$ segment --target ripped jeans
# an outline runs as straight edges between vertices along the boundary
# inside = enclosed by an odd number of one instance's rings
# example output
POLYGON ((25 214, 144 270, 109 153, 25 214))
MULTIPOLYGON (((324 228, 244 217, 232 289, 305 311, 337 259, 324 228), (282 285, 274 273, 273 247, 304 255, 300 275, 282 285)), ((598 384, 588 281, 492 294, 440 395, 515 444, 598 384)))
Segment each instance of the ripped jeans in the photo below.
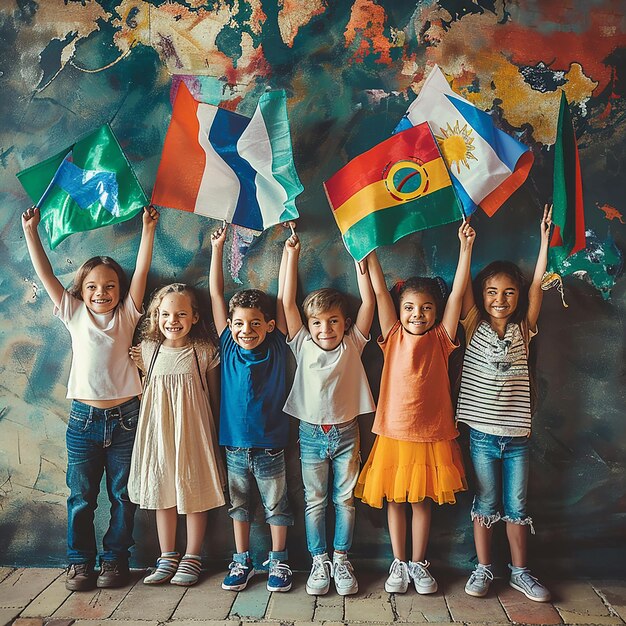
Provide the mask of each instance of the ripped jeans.
POLYGON ((526 507, 529 461, 529 438, 524 436, 512 437, 487 434, 470 428, 470 454, 475 472, 476 492, 472 507, 471 518, 484 526, 489 527, 500 519, 508 523, 523 525, 529 525, 534 535, 534 531, 531 518, 527 516, 526 507))

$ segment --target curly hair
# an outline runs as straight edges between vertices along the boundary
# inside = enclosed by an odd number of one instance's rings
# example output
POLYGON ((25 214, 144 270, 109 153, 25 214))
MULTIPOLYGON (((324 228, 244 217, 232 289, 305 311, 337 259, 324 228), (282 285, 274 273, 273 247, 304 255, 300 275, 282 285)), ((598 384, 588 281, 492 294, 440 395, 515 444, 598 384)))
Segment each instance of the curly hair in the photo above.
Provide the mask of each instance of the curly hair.
POLYGON ((96 256, 89 259, 82 264, 75 275, 72 286, 67 290, 69 294, 78 299, 82 300, 82 290, 83 284, 87 276, 92 270, 101 265, 104 265, 114 270, 118 278, 119 285, 120 303, 125 299, 129 289, 129 282, 125 272, 117 262, 108 256, 96 256))
POLYGON ((518 302, 517 307, 510 318, 510 322, 520 324, 525 318, 528 311, 528 290, 529 286, 526 277, 517 265, 509 261, 493 261, 480 271, 474 279, 472 284, 475 302, 482 320, 488 320, 489 318, 484 306, 483 292, 487 281, 492 278, 498 275, 506 275, 514 284, 518 290, 518 302))
POLYGON ((399 281, 392 287, 391 294, 398 312, 400 303, 404 294, 409 292, 424 293, 432 297, 435 305, 436 320, 439 322, 443 314, 445 303, 448 293, 448 289, 444 280, 440 277, 431 278, 429 277, 419 277, 415 276, 403 281, 399 281))
POLYGON ((349 309, 347 297, 338 290, 330 288, 323 288, 312 292, 306 296, 302 305, 304 314, 307 320, 321 313, 324 313, 336 307, 346 319, 349 317, 349 309))
POLYGON ((140 329, 140 340, 148 340, 160 342, 164 339, 159 327, 159 307, 166 296, 173 293, 187 295, 190 300, 193 313, 198 315, 198 322, 193 325, 188 335, 190 341, 196 345, 203 345, 216 346, 214 335, 211 331, 212 322, 203 315, 205 307, 201 307, 198 292, 191 286, 181 283, 173 283, 157 290, 153 293, 144 319, 140 329))
POLYGON ((266 322, 274 319, 273 310, 270 297, 263 291, 255 289, 249 289, 236 292, 230 299, 228 307, 228 316, 230 320, 236 308, 259 309, 263 315, 266 322))

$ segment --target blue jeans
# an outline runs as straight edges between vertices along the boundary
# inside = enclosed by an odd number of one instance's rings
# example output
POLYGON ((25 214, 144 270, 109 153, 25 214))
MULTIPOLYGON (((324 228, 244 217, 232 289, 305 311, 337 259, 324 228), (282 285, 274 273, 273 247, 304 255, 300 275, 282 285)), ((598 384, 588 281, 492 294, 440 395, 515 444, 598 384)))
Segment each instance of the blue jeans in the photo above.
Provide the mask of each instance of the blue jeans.
POLYGON ((67 555, 70 563, 95 563, 97 554, 94 524, 94 517, 103 472, 105 473, 108 496, 111 504, 109 527, 103 538, 102 561, 116 560, 124 563, 128 561, 130 548, 134 543, 132 535, 136 505, 129 500, 127 486, 132 452, 139 412, 139 400, 135 398, 118 406, 107 409, 99 409, 73 400, 66 435, 68 458, 66 480, 70 493, 67 503, 68 515, 67 555))
POLYGON ((470 452, 476 479, 476 490, 471 513, 472 518, 487 527, 501 519, 509 523, 532 526, 532 519, 527 516, 526 507, 529 461, 529 437, 510 437, 487 434, 470 428, 470 452))
POLYGON ((238 521, 247 522, 251 521, 252 515, 251 509, 252 479, 256 481, 265 515, 265 520, 268 524, 278 526, 293 526, 293 517, 288 500, 284 449, 241 448, 226 446, 226 454, 229 491, 231 506, 228 512, 231 518, 238 521))
POLYGON ((312 556, 327 553, 326 538, 326 510, 328 502, 329 471, 332 466, 332 499, 335 509, 334 550, 347 551, 351 548, 353 535, 355 515, 353 492, 358 478, 360 463, 360 435, 357 419, 346 424, 334 426, 326 434, 320 426, 301 421, 299 429, 302 475, 305 491, 305 525, 308 549, 312 556))

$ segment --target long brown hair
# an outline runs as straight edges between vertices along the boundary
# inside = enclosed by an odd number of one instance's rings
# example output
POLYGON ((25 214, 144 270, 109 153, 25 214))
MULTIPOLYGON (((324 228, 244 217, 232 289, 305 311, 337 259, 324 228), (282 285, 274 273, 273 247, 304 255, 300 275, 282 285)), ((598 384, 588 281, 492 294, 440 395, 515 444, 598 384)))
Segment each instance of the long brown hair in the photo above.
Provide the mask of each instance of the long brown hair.
POLYGON ((82 288, 86 277, 92 270, 101 265, 104 265, 114 270, 118 278, 119 284, 119 292, 120 296, 119 301, 122 302, 128 293, 129 287, 128 279, 122 267, 114 260, 110 257, 106 256, 96 256, 89 259, 81 265, 76 274, 72 285, 68 290, 69 294, 81 300, 82 300, 82 288))

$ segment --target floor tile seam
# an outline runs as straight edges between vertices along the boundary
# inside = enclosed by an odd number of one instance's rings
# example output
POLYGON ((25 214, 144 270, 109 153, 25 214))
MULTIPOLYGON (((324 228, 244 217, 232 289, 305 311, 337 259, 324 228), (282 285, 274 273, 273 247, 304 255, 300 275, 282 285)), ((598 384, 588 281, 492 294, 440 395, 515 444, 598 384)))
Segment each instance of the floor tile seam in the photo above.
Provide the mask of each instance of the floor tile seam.
POLYGON ((624 621, 621 615, 615 610, 610 602, 602 590, 598 588, 597 589, 591 581, 590 586, 599 597, 609 612, 610 616, 619 618, 622 622, 624 621))

